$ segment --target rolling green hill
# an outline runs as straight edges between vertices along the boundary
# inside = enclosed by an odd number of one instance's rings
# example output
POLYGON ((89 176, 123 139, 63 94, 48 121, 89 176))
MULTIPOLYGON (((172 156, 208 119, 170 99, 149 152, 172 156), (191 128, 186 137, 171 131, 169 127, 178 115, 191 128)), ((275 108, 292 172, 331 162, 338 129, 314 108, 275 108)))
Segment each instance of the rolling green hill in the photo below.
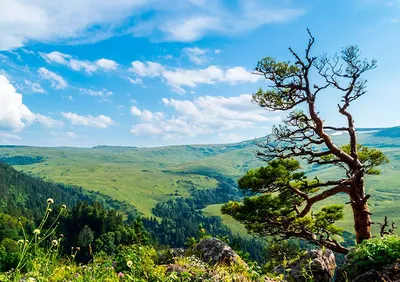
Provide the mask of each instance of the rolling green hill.
MULTIPOLYGON (((214 189, 217 184, 216 176, 222 175, 236 180, 249 169, 263 164, 254 155, 258 148, 253 141, 246 141, 242 143, 214 145, 175 146, 153 148, 118 147, 100 146, 92 148, 52 148, 0 146, 0 158, 20 161, 29 156, 27 163, 14 165, 16 169, 45 179, 70 185, 81 186, 88 190, 97 191, 121 201, 134 205, 141 212, 148 216, 152 214, 151 210, 158 202, 181 197, 189 197, 192 189, 214 189)), ((371 204, 371 209, 375 216, 376 220, 380 220, 386 215, 400 223, 400 138, 395 133, 397 129, 371 129, 359 130, 359 142, 369 146, 378 147, 386 153, 392 162, 384 167, 381 175, 368 177, 367 182, 368 193, 372 193, 371 204)), ((310 175, 317 175, 322 179, 337 175, 338 171, 334 168, 318 168, 305 166, 310 175)), ((205 209, 206 214, 219 215, 219 208, 211 206, 205 209)), ((243 231, 239 225, 235 227, 233 221, 223 216, 224 221, 234 229, 243 231)), ((336 142, 346 145, 347 141, 342 135, 334 136, 336 142)), ((342 224, 351 229, 351 217, 346 217, 342 224)), ((340 202, 347 202, 343 197, 340 202)))

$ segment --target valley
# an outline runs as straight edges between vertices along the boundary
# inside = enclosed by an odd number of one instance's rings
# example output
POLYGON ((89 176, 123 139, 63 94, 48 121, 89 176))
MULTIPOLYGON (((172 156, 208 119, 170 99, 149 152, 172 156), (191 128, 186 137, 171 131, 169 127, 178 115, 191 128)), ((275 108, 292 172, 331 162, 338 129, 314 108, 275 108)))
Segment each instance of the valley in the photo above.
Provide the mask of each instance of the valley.
MULTIPOLYGON (((0 156, 7 158, 18 156, 37 158, 43 158, 36 162, 25 165, 13 165, 16 169, 32 175, 41 177, 46 180, 80 187, 109 196, 119 201, 128 203, 136 207, 138 211, 149 217, 153 215, 152 210, 157 203, 181 197, 188 198, 193 191, 200 190, 214 189, 218 182, 216 178, 220 175, 235 180, 242 175, 249 169, 262 165, 262 162, 255 157, 255 153, 258 148, 252 140, 234 144, 181 146, 175 146, 152 148, 118 147, 99 146, 92 148, 71 148, 65 147, 53 148, 0 146, 0 156)), ((396 135, 397 129, 391 130, 360 130, 359 137, 360 143, 370 146, 378 147, 390 158, 390 163, 382 167, 381 175, 366 177, 367 193, 373 194, 369 202, 373 217, 377 222, 381 222, 386 215, 392 221, 400 222, 400 208, 397 204, 400 200, 400 137, 396 135)), ((207 206, 203 211, 207 215, 222 216, 223 223, 230 227, 234 233, 245 234, 245 228, 228 216, 220 214, 220 204, 207 206)), ((317 176, 321 179, 327 179, 331 178, 339 173, 336 167, 314 167, 304 166, 310 176, 317 176)), ((345 205, 346 216, 339 224, 347 230, 352 231, 349 205, 345 205)), ((341 136, 334 136, 336 142, 345 144, 346 140, 341 136)), ((343 196, 338 196, 343 204, 348 200, 343 196)))

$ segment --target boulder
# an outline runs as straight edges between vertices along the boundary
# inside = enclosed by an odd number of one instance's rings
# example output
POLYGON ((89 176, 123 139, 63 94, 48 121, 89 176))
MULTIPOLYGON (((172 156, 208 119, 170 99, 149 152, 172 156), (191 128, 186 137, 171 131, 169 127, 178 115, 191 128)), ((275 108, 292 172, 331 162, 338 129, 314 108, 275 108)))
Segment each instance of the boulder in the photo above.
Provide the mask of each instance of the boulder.
POLYGON ((371 282, 400 282, 400 262, 396 262, 389 265, 383 267, 377 270, 373 269, 366 272, 358 276, 354 279, 351 281, 358 282, 362 282, 366 281, 371 282))
POLYGON ((230 247, 222 241, 216 238, 208 238, 199 242, 193 249, 194 254, 204 261, 204 262, 208 263, 212 265, 218 264, 233 265, 237 264, 242 265, 248 267, 245 263, 235 251, 230 247))
POLYGON ((331 281, 334 276, 336 265, 335 257, 334 253, 330 250, 326 249, 327 250, 313 250, 309 251, 306 255, 301 258, 295 263, 288 265, 284 274, 286 275, 288 280, 291 281, 293 280, 297 282, 310 281, 327 282, 331 281))

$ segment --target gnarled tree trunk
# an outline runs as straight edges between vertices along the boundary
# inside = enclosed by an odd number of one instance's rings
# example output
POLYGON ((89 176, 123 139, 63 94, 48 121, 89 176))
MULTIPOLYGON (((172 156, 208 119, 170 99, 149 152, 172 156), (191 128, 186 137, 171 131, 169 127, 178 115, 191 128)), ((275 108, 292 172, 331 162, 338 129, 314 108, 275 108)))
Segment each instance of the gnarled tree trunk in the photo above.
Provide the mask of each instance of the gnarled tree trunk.
POLYGON ((356 238, 356 242, 360 243, 364 240, 371 239, 371 231, 370 229, 371 221, 369 209, 367 202, 368 197, 365 196, 365 190, 363 176, 359 176, 354 179, 354 182, 350 192, 351 204, 353 212, 354 220, 354 225, 356 238))

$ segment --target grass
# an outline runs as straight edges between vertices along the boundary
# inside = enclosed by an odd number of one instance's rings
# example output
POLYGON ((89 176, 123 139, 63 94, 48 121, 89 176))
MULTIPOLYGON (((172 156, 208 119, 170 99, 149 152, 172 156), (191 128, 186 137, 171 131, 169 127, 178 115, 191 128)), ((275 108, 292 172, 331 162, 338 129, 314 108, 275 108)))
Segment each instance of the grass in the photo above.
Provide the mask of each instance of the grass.
POLYGON ((203 209, 204 214, 208 215, 209 216, 220 216, 222 219, 223 224, 224 224, 231 229, 231 231, 235 234, 239 234, 242 236, 252 236, 248 234, 246 229, 243 224, 242 224, 238 222, 232 217, 228 215, 222 214, 220 210, 221 210, 222 204, 213 204, 215 205, 210 205, 203 209))
MULTIPOLYGON (((174 165, 182 162, 182 155, 174 154, 175 149, 165 148, 154 150, 149 154, 147 149, 142 150, 114 148, 89 149, 77 148, 46 148, 23 147, 19 148, 0 148, 0 154, 11 156, 19 155, 30 156, 45 156, 45 161, 31 165, 15 166, 15 168, 24 172, 42 177, 47 180, 81 186, 89 190, 98 191, 121 201, 126 201, 134 205, 145 215, 151 215, 151 209, 160 201, 178 197, 189 197, 191 189, 211 189, 216 187, 217 181, 206 176, 195 174, 182 174, 165 171, 168 165, 174 165)), ((197 156, 187 153, 186 159, 200 158, 201 154, 197 156)))
MULTIPOLYGON (((88 148, 49 148, 27 147, 0 147, 0 156, 45 156, 45 162, 22 166, 16 166, 17 169, 54 181, 81 186, 87 189, 100 192, 122 201, 126 201, 134 205, 146 215, 151 215, 151 210, 158 202, 178 197, 189 197, 191 189, 211 189, 216 187, 217 181, 211 176, 221 174, 237 179, 250 168, 262 165, 260 161, 253 155, 258 148, 251 140, 237 144, 217 145, 173 146, 157 148, 102 147, 88 148)), ((389 165, 383 166, 381 175, 366 177, 367 193, 371 194, 370 205, 374 221, 381 222, 386 215, 391 220, 400 222, 400 151, 400 138, 376 137, 368 133, 359 134, 359 141, 368 146, 378 147, 386 153, 391 161, 389 165)), ((321 179, 335 179, 338 175, 338 171, 334 168, 319 168, 315 171, 309 170, 310 176, 317 175, 321 179)), ((345 218, 340 224, 349 231, 353 230, 352 215, 349 205, 345 205, 345 218)), ((222 216, 224 223, 235 231, 243 234, 244 229, 228 216, 222 216)), ((204 210, 205 214, 221 216, 218 205, 211 205, 204 210)), ((334 136, 335 141, 340 144, 344 144, 348 141, 342 136, 334 136)), ((338 201, 344 204, 348 199, 339 195, 337 199, 333 198, 331 202, 338 201)))

